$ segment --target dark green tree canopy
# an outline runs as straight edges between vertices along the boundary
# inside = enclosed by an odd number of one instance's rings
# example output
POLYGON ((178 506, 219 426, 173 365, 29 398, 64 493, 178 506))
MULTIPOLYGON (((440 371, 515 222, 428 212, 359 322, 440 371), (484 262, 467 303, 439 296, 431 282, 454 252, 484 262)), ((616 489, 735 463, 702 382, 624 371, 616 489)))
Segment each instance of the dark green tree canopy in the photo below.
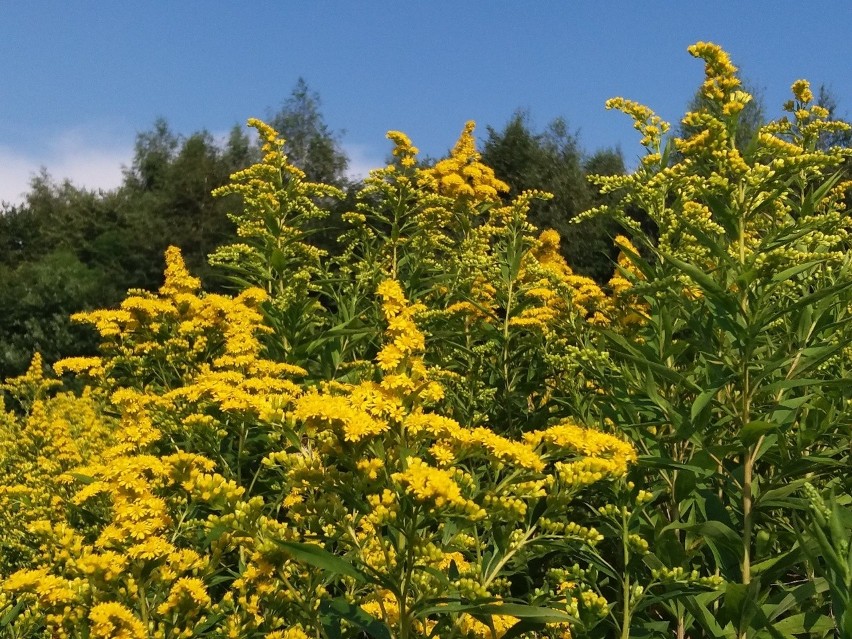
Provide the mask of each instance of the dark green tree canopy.
MULTIPOLYGON (((540 132, 533 131, 527 111, 516 111, 501 131, 489 126, 482 154, 484 162, 493 168, 497 176, 510 185, 510 197, 530 188, 551 192, 555 197, 550 201, 537 203, 531 212, 530 221, 542 230, 553 227, 562 237, 562 250, 572 267, 581 273, 603 281, 611 275, 613 258, 608 223, 598 220, 572 224, 573 218, 597 202, 597 195, 586 179, 588 173, 576 134, 572 133, 564 119, 558 117, 540 132)), ((606 151, 594 155, 587 162, 592 172, 624 172, 624 164, 619 151, 606 151)))
POLYGON ((299 78, 290 96, 269 120, 269 124, 279 132, 286 141, 285 151, 290 161, 305 172, 309 180, 341 186, 346 184, 346 170, 348 166, 348 158, 341 148, 339 140, 340 134, 332 131, 327 125, 321 112, 321 101, 318 93, 311 90, 304 78, 299 78))

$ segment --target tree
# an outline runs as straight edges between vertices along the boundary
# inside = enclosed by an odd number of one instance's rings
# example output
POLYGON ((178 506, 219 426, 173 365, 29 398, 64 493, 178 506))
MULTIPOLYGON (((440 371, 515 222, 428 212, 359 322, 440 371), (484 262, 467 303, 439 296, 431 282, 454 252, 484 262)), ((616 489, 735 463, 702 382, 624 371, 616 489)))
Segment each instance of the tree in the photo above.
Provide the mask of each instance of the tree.
MULTIPOLYGON (((571 219, 594 203, 595 195, 588 185, 577 138, 568 129, 567 123, 561 118, 555 120, 540 134, 531 129, 528 112, 518 111, 512 117, 501 132, 489 127, 482 155, 484 162, 493 168, 497 177, 510 185, 509 197, 513 197, 525 190, 538 189, 552 193, 555 197, 549 201, 536 203, 531 212, 530 221, 540 229, 554 228, 563 237, 562 248, 563 254, 576 271, 603 281, 612 273, 611 243, 609 239, 608 223, 596 220, 571 225, 571 219)), ((605 159, 612 165, 608 169, 623 172, 623 160, 620 164, 615 151, 609 157, 597 156, 592 166, 602 165, 605 159)))
POLYGON ((166 168, 172 160, 180 142, 179 137, 172 131, 164 118, 157 118, 151 131, 140 133, 137 137, 133 163, 128 175, 129 181, 138 180, 144 188, 152 189, 159 185, 163 179, 166 168))
POLYGON ((157 120, 151 130, 138 135, 133 163, 125 172, 123 184, 112 192, 94 192, 77 188, 68 181, 56 182, 45 172, 34 178, 23 205, 4 207, 0 220, 0 306, 5 311, 0 320, 0 379, 23 372, 33 353, 41 350, 47 363, 65 356, 89 352, 95 347, 90 334, 70 323, 70 313, 116 304, 129 288, 157 289, 161 283, 163 253, 169 245, 181 246, 189 262, 214 289, 217 282, 205 258, 218 246, 233 240, 234 229, 226 214, 233 202, 210 196, 213 189, 227 182, 231 173, 250 164, 257 157, 247 135, 236 128, 222 149, 205 130, 186 137, 174 133, 164 119, 157 120))
POLYGON ((319 94, 311 90, 303 78, 299 78, 290 96, 283 104, 280 110, 269 119, 269 124, 280 133, 286 141, 285 151, 290 161, 305 172, 309 181, 326 183, 341 187, 346 185, 347 180, 345 174, 348 164, 348 159, 340 146, 338 134, 331 131, 325 122, 320 110, 321 102, 319 94))
POLYGON ((222 149, 211 134, 202 130, 186 137, 173 134, 164 120, 158 120, 151 131, 140 134, 137 141, 135 157, 124 184, 115 194, 123 222, 114 230, 117 236, 106 244, 107 253, 114 244, 124 245, 135 236, 136 248, 132 255, 122 255, 124 271, 134 274, 132 287, 157 287, 162 267, 162 255, 167 246, 175 245, 181 248, 188 262, 209 284, 215 273, 207 265, 207 255, 217 247, 233 238, 233 226, 228 217, 231 201, 211 197, 211 191, 226 183, 230 174, 250 164, 257 157, 248 136, 235 126, 222 149))
POLYGON ((70 314, 82 308, 90 308, 105 300, 120 299, 121 291, 117 293, 105 270, 85 265, 69 248, 60 248, 31 261, 24 262, 16 268, 0 265, 0 308, 5 309, 0 316, 0 379, 25 371, 34 352, 38 351, 50 362, 66 356, 93 352, 97 343, 91 330, 74 324, 70 320, 70 314))
MULTIPOLYGON (((825 109, 829 112, 827 119, 832 122, 844 121, 848 118, 842 118, 838 116, 838 100, 831 88, 823 84, 819 87, 816 98, 815 104, 820 107, 825 109)), ((826 150, 834 146, 843 147, 847 148, 852 147, 852 131, 846 129, 827 132, 820 138, 820 148, 826 150)), ((847 171, 850 167, 850 163, 847 161, 847 171)))

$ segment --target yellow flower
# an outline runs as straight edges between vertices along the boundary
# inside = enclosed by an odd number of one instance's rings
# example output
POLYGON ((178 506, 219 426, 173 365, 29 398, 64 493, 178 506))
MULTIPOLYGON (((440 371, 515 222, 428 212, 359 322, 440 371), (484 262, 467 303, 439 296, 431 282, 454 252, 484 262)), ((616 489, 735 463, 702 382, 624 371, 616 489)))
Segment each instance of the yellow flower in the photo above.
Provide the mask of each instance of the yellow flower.
POLYGON ((399 160, 400 164, 404 167, 413 167, 416 163, 416 156, 419 151, 417 147, 413 146, 408 136, 401 132, 397 131, 389 131, 386 136, 389 139, 394 142, 395 146, 392 152, 393 156, 399 160))
POLYGON ((509 191, 509 185, 495 177, 494 170, 481 162, 481 155, 477 152, 473 133, 475 126, 474 121, 468 121, 449 157, 436 163, 434 167, 423 172, 426 184, 434 184, 439 194, 454 198, 469 199, 475 202, 500 201, 499 193, 509 191))
POLYGON ((618 110, 630 116, 634 122, 634 128, 642 134, 641 144, 650 149, 660 150, 663 136, 670 128, 670 124, 664 121, 649 108, 637 102, 620 97, 608 99, 605 104, 605 108, 618 110))
POLYGON ((204 612, 211 604, 211 600, 202 581, 194 577, 184 577, 175 582, 166 601, 159 605, 157 612, 162 615, 167 615, 172 612, 179 609, 182 615, 204 612))
POLYGON ((301 628, 295 627, 284 630, 280 630, 269 633, 265 635, 265 639, 310 639, 310 636, 304 632, 301 628))
POLYGON ((737 76, 737 67, 733 65, 727 53, 718 45, 708 42, 698 42, 688 47, 688 52, 695 57, 702 58, 705 62, 705 81, 702 87, 702 94, 707 98, 714 101, 723 102, 730 93, 741 84, 737 76))
POLYGON ((129 610, 118 602, 106 602, 95 605, 89 614, 91 625, 90 629, 92 639, 147 639, 147 633, 141 621, 129 610))
POLYGON ((795 97, 800 103, 805 104, 812 102, 814 97, 810 87, 810 83, 806 80, 800 79, 793 83, 791 89, 795 97))
POLYGON ((437 508, 448 507, 453 507, 473 518, 481 518, 485 516, 485 511, 468 499, 463 496, 460 488, 449 471, 432 467, 417 457, 413 457, 408 460, 408 466, 405 471, 393 474, 392 478, 406 486, 408 491, 419 501, 433 503, 437 508))

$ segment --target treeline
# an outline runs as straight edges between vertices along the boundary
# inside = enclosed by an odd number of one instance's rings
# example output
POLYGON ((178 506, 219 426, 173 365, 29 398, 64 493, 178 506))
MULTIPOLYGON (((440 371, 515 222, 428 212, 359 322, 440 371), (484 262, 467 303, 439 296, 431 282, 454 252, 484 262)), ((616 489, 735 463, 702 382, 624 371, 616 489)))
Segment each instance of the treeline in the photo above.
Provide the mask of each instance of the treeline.
MULTIPOLYGON (((226 183, 230 175, 258 160, 259 146, 237 125, 224 142, 205 131, 182 137, 171 130, 165 120, 158 120, 150 130, 137 136, 132 164, 125 170, 123 182, 116 190, 92 192, 42 174, 34 178, 22 205, 2 205, 0 220, 0 379, 23 372, 35 351, 41 352, 48 363, 67 356, 94 352, 95 334, 69 321, 73 312, 116 305, 130 288, 155 289, 161 284, 164 250, 170 245, 179 246, 192 270, 201 276, 208 291, 227 287, 227 283, 207 265, 206 256, 218 246, 234 242, 235 229, 227 214, 239 205, 235 200, 213 198, 210 191, 226 183)), ((565 257, 576 271, 602 281, 612 273, 612 230, 601 219, 572 225, 571 220, 581 211, 601 203, 601 197, 587 179, 588 174, 624 174, 625 160, 617 148, 586 154, 566 122, 560 118, 538 131, 527 113, 518 111, 500 130, 489 126, 482 146, 483 161, 511 188, 510 197, 526 189, 541 189, 555 194, 552 200, 536 204, 529 218, 539 228, 553 228, 560 232, 565 257)), ((313 180, 334 184, 352 193, 356 186, 347 177, 348 161, 337 135, 323 120, 319 96, 300 79, 289 98, 267 121, 287 139, 286 154, 313 180)), ((340 217, 352 204, 344 200, 323 227, 317 229, 316 243, 333 253, 341 226, 340 217)), ((837 108, 830 93, 822 89, 819 100, 833 111, 837 108)), ((753 117, 755 130, 763 116, 758 104, 753 117)))
MULTIPOLYGON (((116 190, 93 192, 76 187, 67 181, 56 182, 46 172, 34 178, 22 205, 3 205, 0 226, 0 379, 23 372, 35 351, 40 351, 47 362, 71 355, 93 352, 96 341, 92 332, 69 321, 72 312, 115 305, 133 288, 156 289, 161 285, 164 251, 170 245, 178 245, 195 272, 201 275, 206 287, 214 290, 226 284, 207 265, 206 256, 219 245, 234 242, 235 231, 227 213, 238 205, 234 200, 213 198, 210 191, 226 183, 232 173, 258 161, 258 147, 238 125, 225 141, 218 141, 206 130, 187 136, 178 135, 161 119, 150 130, 137 136, 132 164, 125 170, 122 184, 116 190)), ((313 177, 343 185, 347 159, 322 119, 318 99, 301 80, 286 103, 269 120, 292 140, 288 150, 313 177)))

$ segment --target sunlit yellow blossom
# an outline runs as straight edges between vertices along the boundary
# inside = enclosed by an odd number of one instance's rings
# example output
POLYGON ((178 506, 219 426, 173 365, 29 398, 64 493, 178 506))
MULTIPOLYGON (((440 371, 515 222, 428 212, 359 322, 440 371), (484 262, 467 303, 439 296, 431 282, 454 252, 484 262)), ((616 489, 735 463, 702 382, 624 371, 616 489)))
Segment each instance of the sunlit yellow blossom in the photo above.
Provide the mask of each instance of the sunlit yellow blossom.
POLYGON ((161 604, 157 610, 159 614, 166 615, 173 611, 179 611, 183 615, 203 612, 211 603, 211 599, 201 579, 185 577, 175 582, 166 601, 161 604))
POLYGON ((670 124, 664 121, 649 108, 637 102, 620 97, 608 99, 605 104, 606 108, 618 110, 630 116, 634 122, 634 128, 642 134, 641 144, 650 149, 659 149, 662 143, 662 137, 670 128, 670 124))
POLYGON ((413 146, 408 136, 401 132, 397 131, 389 131, 386 137, 394 142, 395 146, 392 152, 393 156, 399 160, 400 164, 404 167, 413 167, 416 163, 416 156, 419 152, 418 147, 413 146))
POLYGON ((721 101, 732 91, 741 85, 737 74, 737 67, 733 65, 727 53, 718 45, 708 42, 698 42, 688 47, 688 52, 695 57, 702 58, 705 62, 705 81, 702 87, 702 92, 704 96, 711 100, 721 101))
POLYGON ((393 479, 407 486, 407 488, 418 500, 432 502, 437 507, 454 507, 472 517, 481 518, 486 513, 477 505, 463 496, 459 487, 451 475, 447 471, 430 466, 418 458, 410 458, 408 464, 408 468, 404 471, 393 475, 393 479))
POLYGON ((313 392, 305 395, 297 400, 294 416, 298 419, 304 420, 310 426, 326 428, 331 427, 341 427, 344 439, 351 442, 357 442, 364 438, 381 433, 388 427, 387 423, 376 418, 366 411, 355 406, 344 396, 330 396, 313 392))
POLYGON ((493 631, 489 625, 464 612, 459 619, 459 628, 466 636, 473 637, 477 639, 498 639, 504 635, 511 627, 517 623, 517 618, 507 615, 490 615, 489 617, 493 631))
POLYGON ((596 467, 607 468, 610 473, 622 475, 626 473, 628 465, 636 460, 636 452, 632 445, 612 435, 577 425, 571 419, 563 421, 543 431, 534 431, 525 435, 524 440, 532 446, 552 446, 576 451, 591 460, 607 461, 597 465, 597 461, 591 462, 589 467, 596 467))
POLYGON ((97 375, 103 372, 103 360, 99 357, 73 357, 60 360, 54 364, 54 370, 58 376, 68 372, 77 373, 86 372, 91 375, 97 375))
POLYGON ((803 104, 807 104, 813 101, 814 97, 810 88, 810 84, 807 80, 801 79, 793 83, 791 90, 798 101, 803 104))
POLYGON ((466 198, 476 202, 499 201, 501 192, 509 191, 509 186, 495 177, 493 169, 480 162, 481 155, 477 152, 473 132, 476 123, 469 121, 466 125, 449 158, 437 162, 434 167, 423 173, 434 181, 438 192, 449 197, 466 198))
POLYGON ((133 613, 120 603, 114 602, 106 602, 95 605, 89 614, 89 619, 91 623, 91 638, 96 639, 147 639, 147 633, 141 621, 133 613))
POLYGON ((279 630, 267 634, 264 639, 310 639, 309 635, 299 628, 291 628, 286 630, 279 630))
POLYGON ((47 569, 39 569, 37 570, 21 570, 10 576, 3 584, 3 589, 10 592, 27 592, 34 593, 38 598, 41 604, 47 607, 64 606, 75 599, 77 594, 68 580, 48 573, 47 569))

